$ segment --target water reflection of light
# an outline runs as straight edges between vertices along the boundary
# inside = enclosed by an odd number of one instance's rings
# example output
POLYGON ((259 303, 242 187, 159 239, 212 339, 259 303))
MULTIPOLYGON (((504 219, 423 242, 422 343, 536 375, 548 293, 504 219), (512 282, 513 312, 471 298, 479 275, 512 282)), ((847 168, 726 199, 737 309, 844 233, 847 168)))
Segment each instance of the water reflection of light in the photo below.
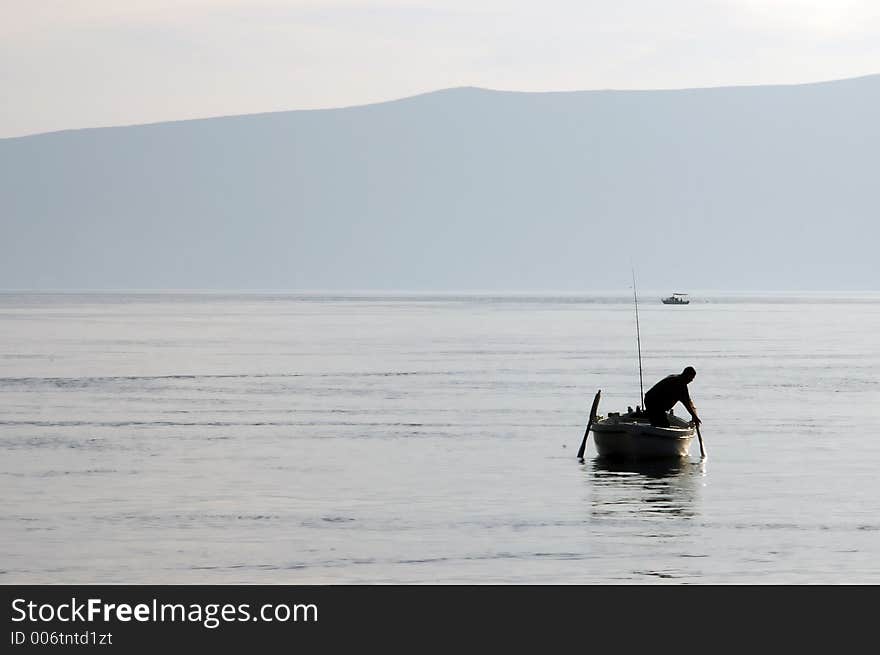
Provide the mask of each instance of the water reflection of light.
POLYGON ((705 463, 682 459, 642 461, 612 460, 597 457, 587 466, 592 484, 591 503, 591 514, 596 518, 645 518, 651 516, 689 518, 696 515, 695 498, 701 479, 705 474, 705 463))

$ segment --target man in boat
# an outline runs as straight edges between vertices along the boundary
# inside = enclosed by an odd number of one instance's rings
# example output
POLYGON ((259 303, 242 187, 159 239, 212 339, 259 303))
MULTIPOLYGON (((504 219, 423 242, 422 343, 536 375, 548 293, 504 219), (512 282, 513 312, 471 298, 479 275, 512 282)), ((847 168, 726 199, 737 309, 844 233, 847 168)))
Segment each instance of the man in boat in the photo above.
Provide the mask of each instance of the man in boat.
POLYGON ((678 402, 682 403, 691 415, 693 422, 699 426, 701 422, 689 394, 687 385, 695 378, 696 373, 694 367, 688 366, 679 374, 669 375, 658 382, 646 392, 644 398, 645 410, 653 427, 670 427, 669 421, 666 413, 678 402))

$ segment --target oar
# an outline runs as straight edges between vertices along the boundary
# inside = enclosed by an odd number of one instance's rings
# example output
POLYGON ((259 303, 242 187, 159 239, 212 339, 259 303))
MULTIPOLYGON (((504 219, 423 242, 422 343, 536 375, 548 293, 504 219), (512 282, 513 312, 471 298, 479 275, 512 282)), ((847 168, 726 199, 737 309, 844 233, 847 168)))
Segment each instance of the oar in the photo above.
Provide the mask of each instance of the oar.
POLYGON ((585 432, 577 456, 578 459, 583 459, 587 438, 592 425, 596 418, 596 415, 601 393, 601 390, 598 390, 591 407, 589 418, 585 432))
POLYGON ((699 423, 696 424, 696 429, 699 441, 700 450, 701 454, 701 459, 706 459, 706 454, 704 449, 703 442, 700 430, 699 423))

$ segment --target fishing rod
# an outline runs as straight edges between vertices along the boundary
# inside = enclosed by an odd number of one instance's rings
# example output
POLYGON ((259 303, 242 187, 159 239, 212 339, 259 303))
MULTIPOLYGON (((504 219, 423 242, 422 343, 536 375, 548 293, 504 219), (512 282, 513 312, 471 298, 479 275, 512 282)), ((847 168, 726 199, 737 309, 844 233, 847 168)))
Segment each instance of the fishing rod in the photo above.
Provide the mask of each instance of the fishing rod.
POLYGON ((635 276, 633 267, 632 272, 633 288, 634 296, 635 314, 637 333, 638 354, 639 362, 640 395, 641 404, 641 408, 644 409, 644 400, 643 381, 642 362, 640 340, 640 335, 638 307, 635 276))

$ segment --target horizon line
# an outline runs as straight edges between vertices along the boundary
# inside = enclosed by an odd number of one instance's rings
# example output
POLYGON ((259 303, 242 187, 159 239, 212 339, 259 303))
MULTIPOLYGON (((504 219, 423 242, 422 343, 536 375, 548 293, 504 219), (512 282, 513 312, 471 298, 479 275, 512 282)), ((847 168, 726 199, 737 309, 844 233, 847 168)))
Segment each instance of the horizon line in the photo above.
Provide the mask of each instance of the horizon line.
MULTIPOLYGON (((613 289, 570 291, 572 290, 492 290, 453 289, 437 290, 387 289, 303 289, 267 288, 263 289, 247 288, 182 288, 64 288, 30 289, 0 288, 0 295, 102 295, 147 294, 159 295, 166 294, 193 294, 216 295, 228 294, 257 295, 275 294, 297 296, 338 296, 347 295, 368 297, 417 296, 530 297, 587 297, 620 294, 632 295, 632 287, 613 289)), ((880 289, 836 289, 832 290, 814 289, 771 289, 767 290, 749 289, 697 289, 687 293, 690 297, 716 295, 833 295, 837 294, 862 295, 880 295, 880 289)), ((668 294, 673 292, 655 289, 639 291, 639 297, 668 294)))

